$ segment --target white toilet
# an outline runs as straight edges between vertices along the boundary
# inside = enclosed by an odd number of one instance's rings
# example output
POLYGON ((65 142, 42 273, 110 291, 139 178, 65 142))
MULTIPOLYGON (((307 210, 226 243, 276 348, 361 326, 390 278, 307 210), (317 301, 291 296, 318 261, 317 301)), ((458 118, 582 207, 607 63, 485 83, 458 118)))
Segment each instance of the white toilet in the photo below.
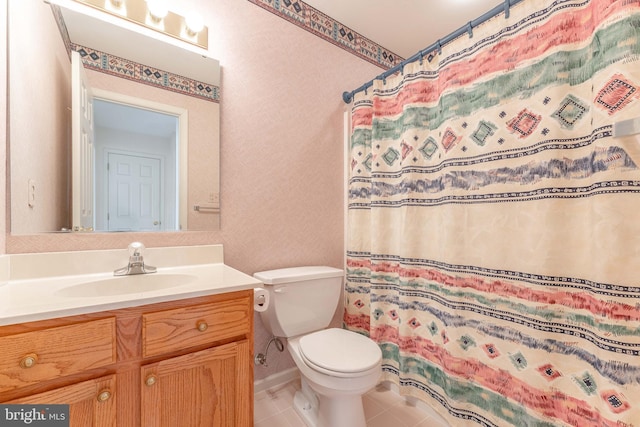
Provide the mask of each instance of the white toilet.
POLYGON ((330 324, 340 298, 343 281, 343 270, 319 266, 311 266, 274 270, 255 273, 254 277, 261 281, 269 293, 269 304, 266 310, 260 313, 264 326, 275 336, 288 338, 288 348, 301 374, 302 388, 294 397, 294 408, 309 427, 366 427, 361 395, 375 386, 381 374, 381 350, 374 341, 357 333, 337 328, 324 329, 330 324))

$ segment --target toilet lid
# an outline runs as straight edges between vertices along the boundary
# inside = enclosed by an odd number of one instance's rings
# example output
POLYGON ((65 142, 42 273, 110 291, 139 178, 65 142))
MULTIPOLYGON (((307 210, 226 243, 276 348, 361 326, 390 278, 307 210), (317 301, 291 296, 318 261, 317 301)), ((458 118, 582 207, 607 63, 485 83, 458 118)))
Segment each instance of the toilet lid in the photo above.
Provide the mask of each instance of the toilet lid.
POLYGON ((344 373, 355 373, 365 371, 373 368, 380 362, 382 354, 377 344, 369 338, 357 333, 337 328, 331 328, 300 337, 299 347, 303 357, 312 364, 329 371, 344 373))

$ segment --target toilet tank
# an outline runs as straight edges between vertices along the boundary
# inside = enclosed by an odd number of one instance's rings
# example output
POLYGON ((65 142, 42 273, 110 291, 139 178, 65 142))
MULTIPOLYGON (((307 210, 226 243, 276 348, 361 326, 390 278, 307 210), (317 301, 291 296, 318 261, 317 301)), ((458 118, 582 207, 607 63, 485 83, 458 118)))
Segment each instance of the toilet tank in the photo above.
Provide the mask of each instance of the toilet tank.
POLYGON ((334 315, 340 298, 343 282, 344 270, 323 266, 306 266, 258 272, 253 276, 261 281, 268 292, 270 301, 267 310, 260 313, 264 326, 275 336, 282 337, 292 337, 323 329, 329 325, 334 315))

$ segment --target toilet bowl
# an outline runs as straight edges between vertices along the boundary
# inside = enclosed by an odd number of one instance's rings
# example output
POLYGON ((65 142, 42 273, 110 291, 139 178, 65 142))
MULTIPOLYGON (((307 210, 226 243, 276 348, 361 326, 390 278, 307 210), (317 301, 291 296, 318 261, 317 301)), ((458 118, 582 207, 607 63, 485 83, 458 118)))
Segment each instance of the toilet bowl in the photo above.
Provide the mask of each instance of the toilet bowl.
POLYGON ((314 266, 281 269, 255 273, 254 277, 261 281, 269 294, 269 304, 266 310, 260 313, 265 328, 275 336, 287 338, 289 351, 301 375, 301 390, 296 393, 293 404, 295 410, 309 427, 366 427, 361 395, 375 386, 381 374, 382 353, 378 345, 366 336, 339 328, 328 328, 337 306, 342 288, 343 271, 335 268, 314 266))
POLYGON ((381 374, 381 353, 379 348, 373 341, 359 334, 342 329, 327 329, 300 337, 291 338, 288 343, 288 349, 301 374, 302 389, 296 393, 294 400, 294 408, 308 426, 326 427, 365 427, 366 425, 361 396, 376 385, 381 374))

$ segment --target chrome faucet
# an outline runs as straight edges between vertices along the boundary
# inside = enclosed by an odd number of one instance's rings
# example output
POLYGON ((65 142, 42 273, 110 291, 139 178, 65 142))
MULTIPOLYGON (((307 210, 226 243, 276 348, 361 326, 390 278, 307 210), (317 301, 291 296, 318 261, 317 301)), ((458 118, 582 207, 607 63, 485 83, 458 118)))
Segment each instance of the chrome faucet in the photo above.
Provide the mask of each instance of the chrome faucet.
POLYGON ((141 274, 153 273, 157 271, 156 267, 145 265, 142 253, 146 247, 140 242, 132 242, 128 247, 130 258, 127 266, 114 271, 114 276, 119 276, 141 274))

